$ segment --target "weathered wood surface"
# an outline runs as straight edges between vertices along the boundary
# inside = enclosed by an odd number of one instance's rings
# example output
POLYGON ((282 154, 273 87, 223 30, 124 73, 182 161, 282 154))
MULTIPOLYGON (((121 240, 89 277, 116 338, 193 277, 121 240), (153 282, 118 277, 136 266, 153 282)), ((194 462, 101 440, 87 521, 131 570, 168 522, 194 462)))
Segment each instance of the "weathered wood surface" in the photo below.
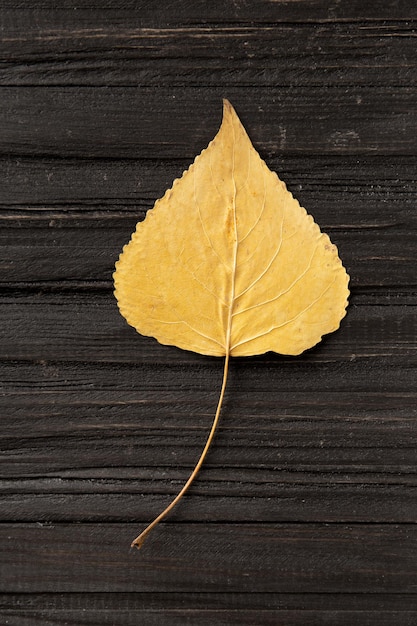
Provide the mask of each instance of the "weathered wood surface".
POLYGON ((0 597, 0 615, 9 626, 32 626, 39 623, 43 626, 55 626, 60 623, 75 626, 113 626, 120 623, 130 626, 136 626, 141 623, 151 626, 182 626, 186 625, 209 626, 219 624, 252 626, 256 624, 276 626, 278 617, 287 626, 321 626, 325 624, 336 626, 375 626, 376 614, 379 626, 415 626, 415 596, 408 594, 337 594, 245 593, 239 592, 205 593, 92 593, 43 594, 8 594, 0 597))
POLYGON ((417 574, 415 568, 415 555, 417 548, 417 529, 415 524, 366 525, 322 524, 177 524, 165 523, 162 532, 149 537, 147 550, 142 553, 139 568, 137 552, 126 548, 137 527, 133 524, 107 524, 103 525, 65 524, 4 524, 0 526, 3 549, 0 571, 5 592, 78 592, 82 591, 135 592, 173 591, 178 592, 253 592, 290 593, 296 588, 299 593, 318 593, 325 587, 328 593, 352 593, 417 592, 417 574), (391 568, 385 567, 388 559, 391 568))
POLYGON ((414 626, 417 622, 417 389, 416 380, 417 62, 415 1, 294 0, 144 2, 139 0, 75 2, 0 0, 0 540, 0 622, 14 626, 90 625, 211 626, 254 624, 300 626, 414 626), (155 532, 141 553, 128 551, 130 541, 168 502, 187 478, 204 443, 217 399, 221 375, 221 360, 183 352, 137 335, 120 317, 111 291, 114 262, 137 222, 214 136, 220 122, 222 96, 231 99, 258 150, 337 245, 352 279, 351 305, 339 331, 298 359, 271 355, 233 360, 221 426, 201 476, 164 526, 155 532))
MULTIPOLYGON (((9 157, 0 159, 0 175, 3 182, 0 200, 0 241, 2 248, 2 270, 0 284, 48 287, 55 282, 66 281, 59 287, 80 286, 80 281, 90 281, 110 289, 114 261, 137 222, 190 163, 185 160, 122 160, 27 158, 9 157)), ((289 189, 312 213, 336 244, 352 278, 352 287, 415 287, 417 252, 415 244, 417 183, 415 175, 417 159, 413 157, 343 156, 318 156, 271 158, 267 163, 289 182, 289 189)), ((216 132, 217 125, 212 123, 212 134, 216 132)), ((220 120, 220 106, 216 115, 220 120)))

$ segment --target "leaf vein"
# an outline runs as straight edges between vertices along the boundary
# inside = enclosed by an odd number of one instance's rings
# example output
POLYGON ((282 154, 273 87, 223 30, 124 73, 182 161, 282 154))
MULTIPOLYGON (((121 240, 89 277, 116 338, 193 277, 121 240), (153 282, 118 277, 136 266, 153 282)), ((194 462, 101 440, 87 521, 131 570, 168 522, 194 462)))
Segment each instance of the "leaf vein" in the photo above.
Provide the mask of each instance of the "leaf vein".
POLYGON ((283 226, 285 218, 285 215, 283 211, 283 215, 280 228, 280 241, 277 249, 273 256, 264 269, 250 285, 237 295, 235 297, 236 299, 242 296, 256 285, 264 276, 269 270, 272 265, 278 256, 281 250, 283 241, 283 226))
POLYGON ((219 189, 219 188, 214 178, 212 164, 212 153, 213 152, 209 151, 209 166, 211 177, 212 182, 220 198, 224 199, 224 196, 219 189))
MULTIPOLYGON (((216 340, 212 337, 203 333, 184 320, 178 319, 178 321, 169 321, 153 318, 153 321, 163 324, 168 325, 184 324, 185 325, 198 335, 220 346, 224 349, 226 347, 222 343, 216 340)), ((178 317, 177 313, 174 311, 177 316, 178 317)))
POLYGON ((240 243, 243 243, 250 235, 259 223, 261 219, 265 209, 266 203, 266 188, 265 175, 263 170, 262 168, 263 181, 264 189, 264 193, 261 210, 255 222, 246 234, 240 241, 240 243))
POLYGON ((225 267, 230 270, 229 266, 225 263, 219 254, 216 250, 206 229, 202 218, 200 205, 197 200, 196 187, 196 181, 195 166, 193 169, 194 193, 194 201, 197 208, 200 224, 201 222, 202 229, 204 233, 211 248, 220 261, 223 265, 225 267))
POLYGON ((291 319, 287 320, 281 324, 272 326, 266 331, 249 338, 241 341, 233 345, 230 349, 231 351, 240 346, 260 338, 269 334, 273 331, 283 327, 293 322, 313 307, 325 294, 333 285, 336 281, 336 277, 321 293, 321 294, 306 307, 291 319))
MULTIPOLYGON (((177 261, 185 270, 191 274, 195 281, 199 283, 201 287, 209 293, 218 301, 225 307, 228 307, 228 305, 218 294, 213 291, 204 283, 196 276, 195 272, 188 267, 181 259, 182 250, 177 260, 177 261)), ((201 265, 197 267, 199 267, 203 264, 199 264, 201 265)))
POLYGON ((301 280, 302 280, 311 268, 312 266, 313 259, 318 248, 318 243, 317 243, 310 258, 309 262, 306 268, 291 284, 288 288, 282 291, 274 297, 241 310, 234 313, 233 317, 253 309, 258 308, 277 300, 281 297, 287 293, 301 280))

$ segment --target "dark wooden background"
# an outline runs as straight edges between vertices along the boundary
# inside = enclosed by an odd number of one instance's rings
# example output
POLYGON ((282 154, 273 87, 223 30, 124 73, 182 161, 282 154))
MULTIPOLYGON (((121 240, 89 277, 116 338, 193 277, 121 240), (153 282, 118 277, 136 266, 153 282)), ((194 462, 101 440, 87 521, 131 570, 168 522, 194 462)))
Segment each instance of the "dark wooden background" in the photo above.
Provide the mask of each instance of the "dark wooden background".
POLYGON ((416 425, 417 7, 415 0, 214 0, 140 1, 0 0, 0 308, 1 459, 0 623, 15 626, 173 626, 268 625, 289 626, 413 626, 417 624, 416 425), (298 359, 270 354, 233 361, 220 430, 198 481, 169 519, 154 532, 141 552, 129 550, 130 541, 173 497, 190 473, 205 441, 218 397, 222 361, 166 347, 136 334, 119 315, 112 291, 112 267, 137 222, 207 144, 220 126, 222 97, 230 98, 260 153, 334 241, 351 276, 351 305, 340 330, 298 359))

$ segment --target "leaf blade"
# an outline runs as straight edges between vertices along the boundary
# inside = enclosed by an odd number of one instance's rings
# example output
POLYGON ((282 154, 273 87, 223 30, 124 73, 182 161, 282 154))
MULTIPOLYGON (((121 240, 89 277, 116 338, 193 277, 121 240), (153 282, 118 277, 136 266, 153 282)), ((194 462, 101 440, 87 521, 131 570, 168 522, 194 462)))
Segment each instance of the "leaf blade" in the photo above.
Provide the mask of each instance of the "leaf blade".
POLYGON ((122 315, 142 334, 156 337, 162 343, 214 356, 246 356, 270 351, 296 355, 318 343, 323 335, 336 330, 345 314, 348 295, 348 276, 338 256, 336 248, 278 178, 258 155, 232 106, 225 100, 222 125, 215 138, 148 213, 121 254, 115 273, 115 293, 122 315))

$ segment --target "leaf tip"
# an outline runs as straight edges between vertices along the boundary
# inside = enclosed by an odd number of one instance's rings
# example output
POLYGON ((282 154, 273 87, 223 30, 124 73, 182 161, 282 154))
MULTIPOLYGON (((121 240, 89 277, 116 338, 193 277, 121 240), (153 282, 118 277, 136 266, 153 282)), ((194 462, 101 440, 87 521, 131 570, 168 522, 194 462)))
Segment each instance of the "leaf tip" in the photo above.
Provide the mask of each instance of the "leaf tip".
POLYGON ((228 99, 224 98, 223 99, 223 118, 227 118, 226 117, 234 114, 236 115, 235 109, 234 108, 228 99))

